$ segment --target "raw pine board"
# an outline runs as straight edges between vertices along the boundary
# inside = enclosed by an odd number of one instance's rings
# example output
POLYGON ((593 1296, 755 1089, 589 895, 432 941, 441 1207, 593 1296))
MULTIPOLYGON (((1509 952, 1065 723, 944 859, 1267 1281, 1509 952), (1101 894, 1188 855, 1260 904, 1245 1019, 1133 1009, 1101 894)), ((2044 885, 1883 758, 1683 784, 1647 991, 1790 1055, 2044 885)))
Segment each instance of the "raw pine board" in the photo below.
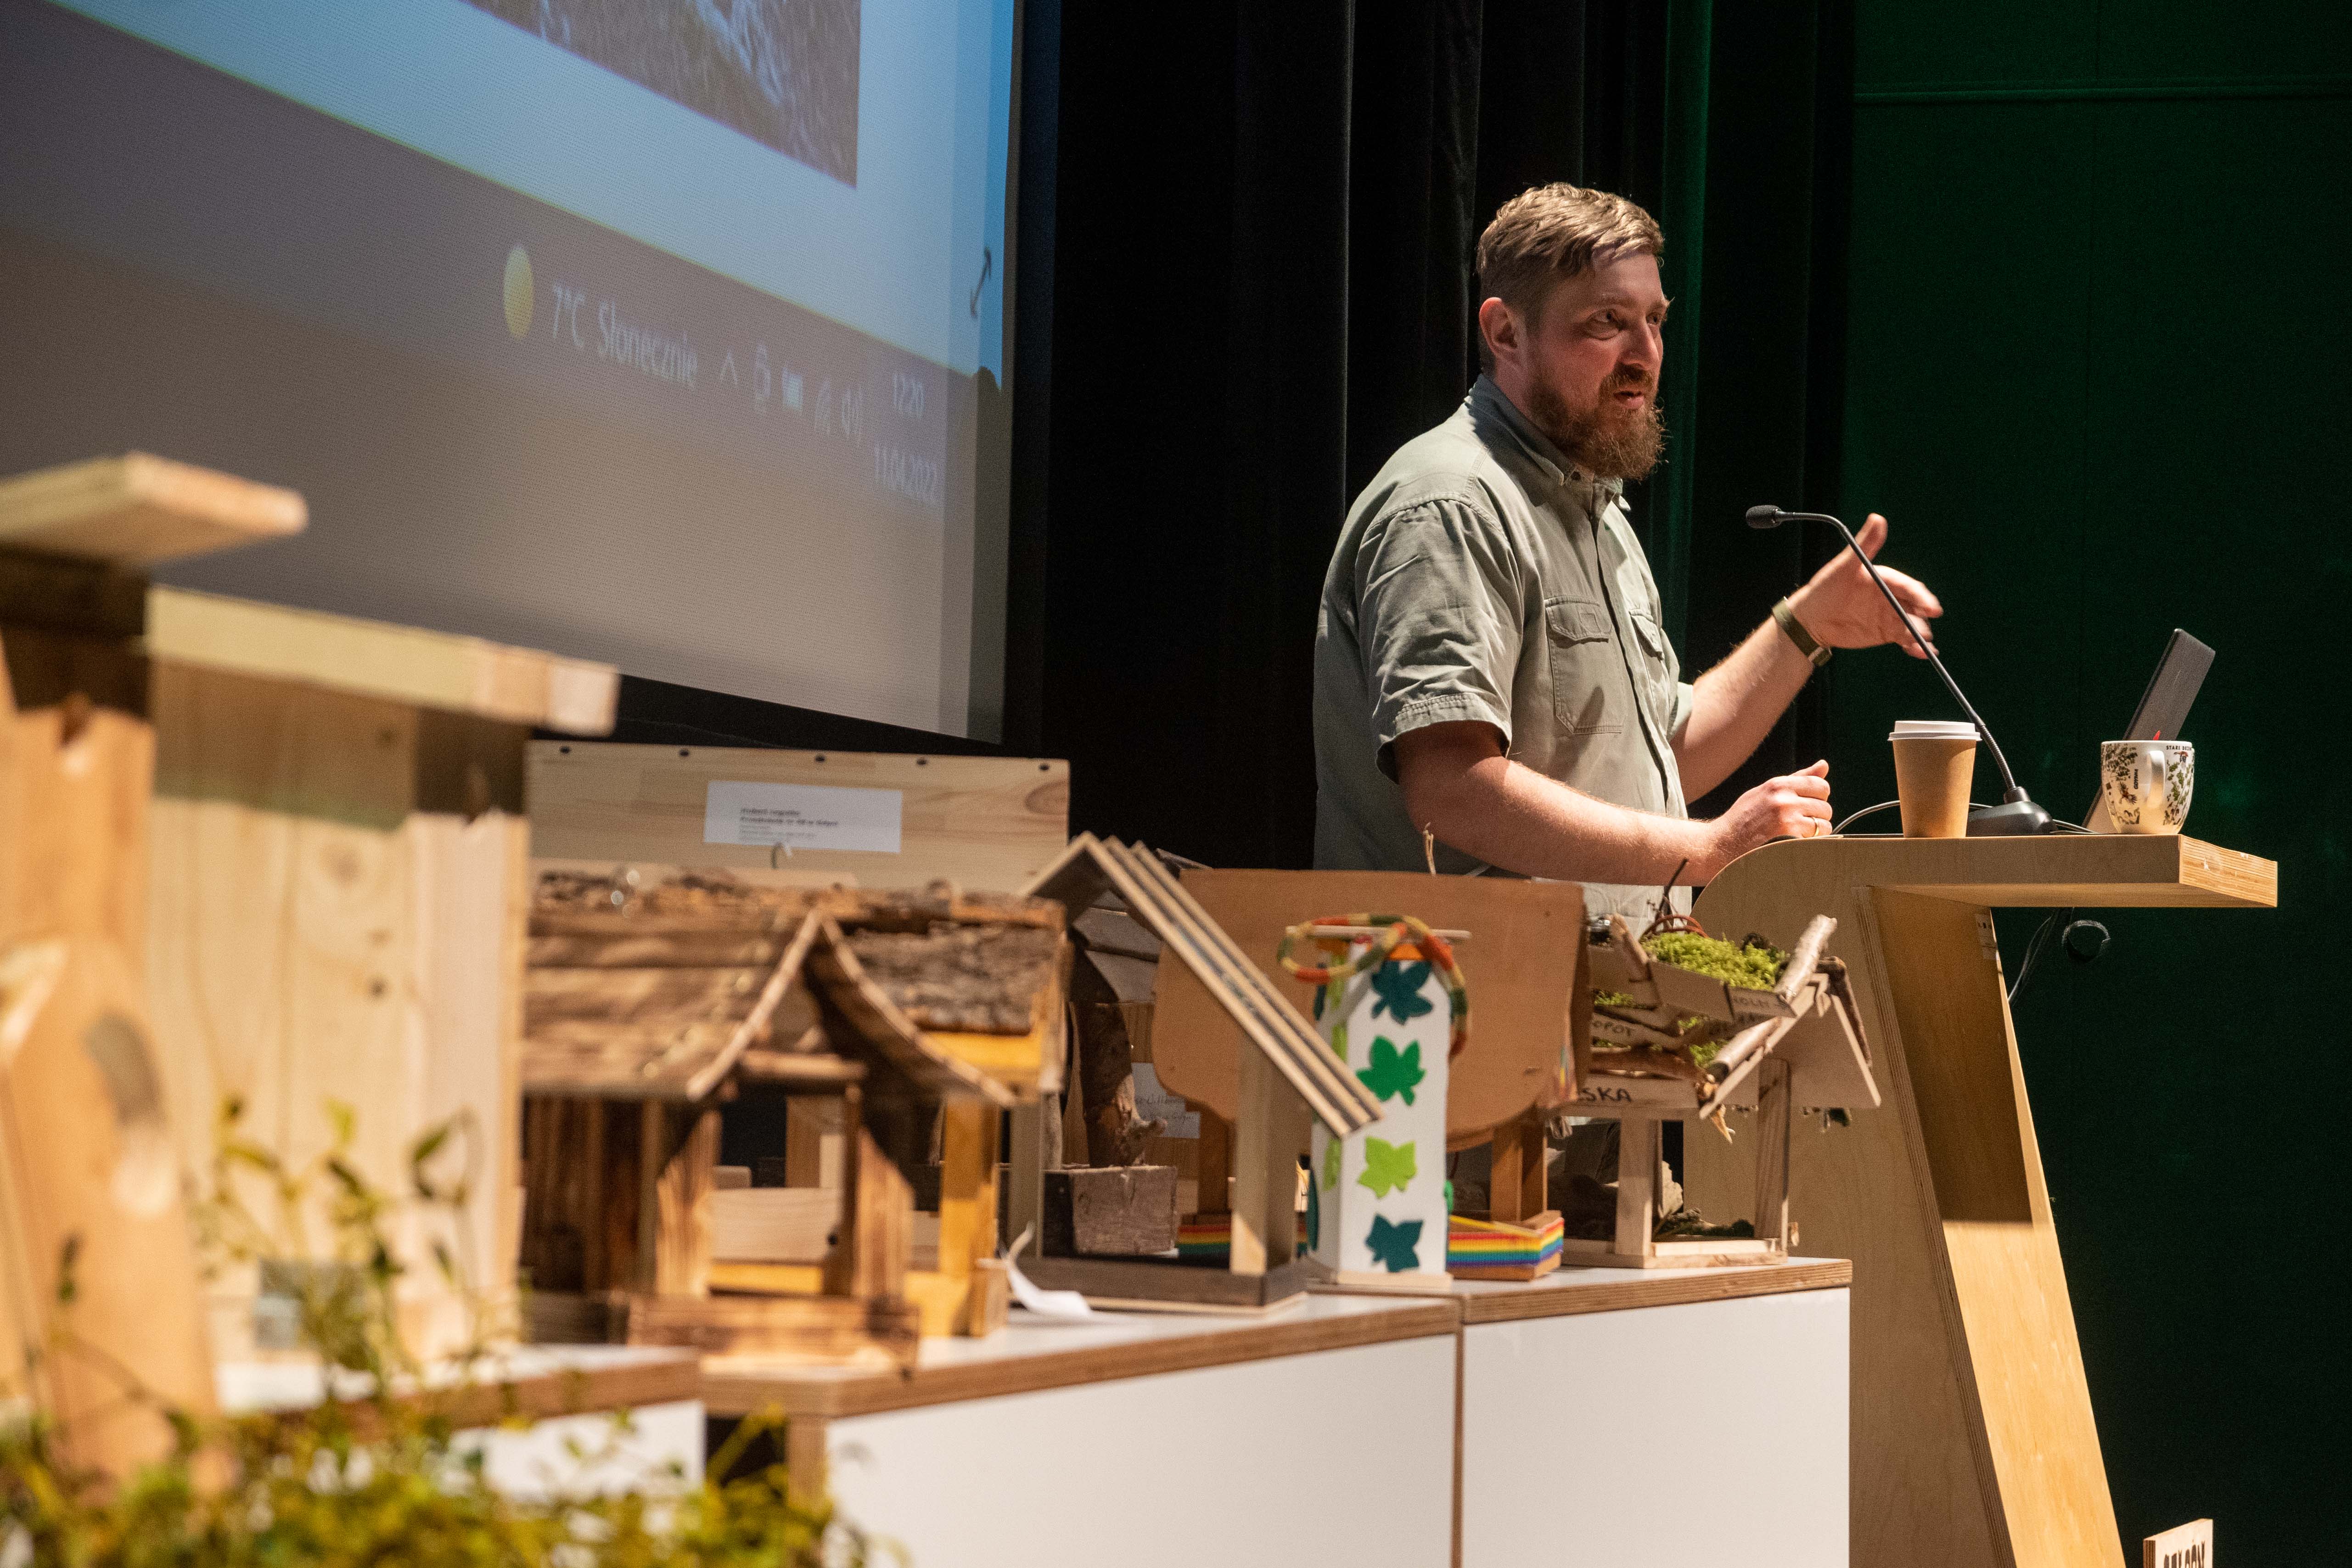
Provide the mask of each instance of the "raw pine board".
POLYGON ((1067 840, 1068 763, 1052 760, 544 742, 530 746, 527 772, 535 856, 548 861, 733 868, 787 874, 793 880, 836 879, 874 888, 916 887, 942 877, 970 890, 1007 891, 1020 888, 1060 854, 1067 840), (900 853, 796 849, 788 856, 770 847, 705 843, 703 835, 708 786, 719 781, 896 790, 903 795, 900 853))
MULTIPOLYGON (((299 1165, 330 1142, 329 1100, 355 1110, 355 1163, 381 1189, 407 1191, 407 1148, 428 1127, 461 1108, 512 1104, 521 996, 506 977, 519 972, 524 920, 526 827, 520 817, 493 809, 473 819, 415 809, 426 730, 414 707, 298 685, 159 663, 153 679, 156 751, 147 950, 151 1009, 177 1136, 190 1171, 210 1168, 214 1114, 227 1095, 244 1100, 246 1133, 299 1165)), ((517 1229, 512 1131, 477 1124, 483 1156, 461 1255, 478 1280, 496 1287, 510 1277, 517 1229)), ((327 1235, 320 1215, 311 1216, 311 1237, 327 1235)))

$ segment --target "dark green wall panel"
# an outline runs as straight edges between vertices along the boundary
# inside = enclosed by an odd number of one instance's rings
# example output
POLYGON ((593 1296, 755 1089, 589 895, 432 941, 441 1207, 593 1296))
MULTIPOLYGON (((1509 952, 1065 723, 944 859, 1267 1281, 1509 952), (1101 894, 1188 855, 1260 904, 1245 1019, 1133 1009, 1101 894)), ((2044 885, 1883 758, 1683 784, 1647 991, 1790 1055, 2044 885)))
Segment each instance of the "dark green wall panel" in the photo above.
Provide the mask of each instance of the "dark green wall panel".
MULTIPOLYGON (((2352 910, 2352 718, 2344 697, 2352 600, 2352 514, 2345 476, 2352 427, 2352 7, 2293 3, 1941 6, 1866 0, 1857 8, 1843 498, 1849 519, 1882 509, 1896 524, 1889 560, 1928 579, 1950 608, 1938 640, 2039 799, 2071 818, 2092 795, 2096 742, 2120 732, 2168 629, 2185 626, 2220 650, 2187 734, 2200 752, 2192 832, 2282 862, 2281 910, 2109 912, 2116 945, 2095 965, 2049 964, 2017 1009, 2020 1040, 2120 1521, 2128 1540, 2210 1512, 2232 1565, 2340 1561, 2352 1511, 2339 1477, 2351 1450, 2336 1238, 2346 1137, 2322 1088, 2351 1030, 2328 1002, 2347 969, 2335 942, 2352 910), (2297 977, 2267 980, 2281 952, 2297 977)), ((1832 667, 1829 731, 1841 807, 1891 795, 1886 721, 1949 710, 1928 673, 1882 651, 1832 667)), ((2034 916, 2000 917, 2011 973, 2034 916)))

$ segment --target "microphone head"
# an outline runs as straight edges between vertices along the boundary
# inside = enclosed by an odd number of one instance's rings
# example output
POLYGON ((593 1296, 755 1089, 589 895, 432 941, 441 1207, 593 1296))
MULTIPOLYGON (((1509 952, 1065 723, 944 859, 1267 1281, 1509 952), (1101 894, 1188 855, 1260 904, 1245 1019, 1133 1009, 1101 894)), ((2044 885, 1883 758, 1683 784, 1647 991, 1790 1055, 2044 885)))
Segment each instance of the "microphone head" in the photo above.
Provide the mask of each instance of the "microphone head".
POLYGON ((1776 505, 1765 504, 1750 508, 1746 514, 1746 521, 1752 529, 1768 530, 1778 527, 1786 519, 1783 511, 1776 505))

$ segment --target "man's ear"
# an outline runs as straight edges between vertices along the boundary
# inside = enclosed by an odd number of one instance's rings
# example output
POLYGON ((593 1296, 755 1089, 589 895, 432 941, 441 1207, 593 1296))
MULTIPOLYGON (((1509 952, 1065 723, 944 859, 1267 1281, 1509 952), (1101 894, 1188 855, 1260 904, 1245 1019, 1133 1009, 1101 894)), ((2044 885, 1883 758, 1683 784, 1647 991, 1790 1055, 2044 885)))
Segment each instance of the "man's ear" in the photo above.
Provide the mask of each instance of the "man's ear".
POLYGON ((1492 358, 1497 363, 1517 363, 1523 353, 1522 323, 1508 305, 1498 297, 1489 297, 1480 304, 1477 315, 1479 328, 1492 358))

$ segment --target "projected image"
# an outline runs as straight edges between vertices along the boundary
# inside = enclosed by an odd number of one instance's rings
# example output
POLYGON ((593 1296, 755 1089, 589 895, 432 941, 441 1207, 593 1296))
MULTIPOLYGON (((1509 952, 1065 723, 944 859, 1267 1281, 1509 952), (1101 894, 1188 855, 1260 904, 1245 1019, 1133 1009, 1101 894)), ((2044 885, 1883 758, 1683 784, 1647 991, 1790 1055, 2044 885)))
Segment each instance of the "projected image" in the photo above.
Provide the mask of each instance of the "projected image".
POLYGON ((861 0, 469 0, 472 5, 854 186, 856 181, 861 0))

